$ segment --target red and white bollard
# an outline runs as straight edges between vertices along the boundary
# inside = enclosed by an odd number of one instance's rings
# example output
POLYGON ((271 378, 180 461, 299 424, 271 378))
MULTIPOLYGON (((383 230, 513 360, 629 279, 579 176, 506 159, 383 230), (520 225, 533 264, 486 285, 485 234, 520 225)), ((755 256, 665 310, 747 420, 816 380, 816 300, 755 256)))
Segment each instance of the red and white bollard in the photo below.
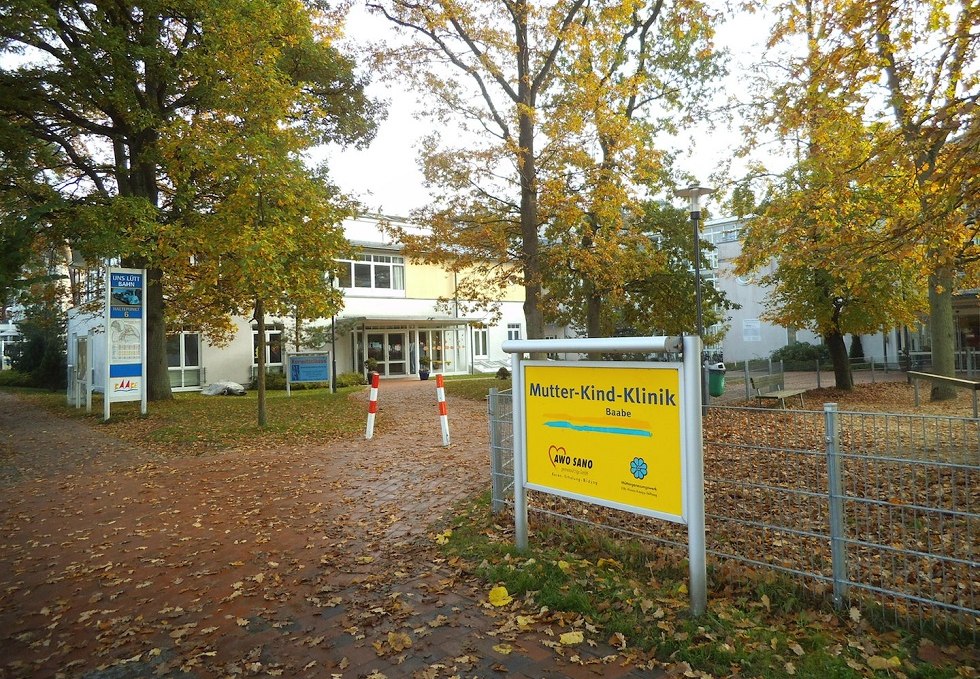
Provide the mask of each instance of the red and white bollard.
POLYGON ((369 397, 369 405, 367 421, 367 427, 365 437, 367 439, 372 439, 374 431, 375 417, 377 410, 377 403, 378 391, 380 376, 378 372, 372 373, 370 394, 369 397))
POLYGON ((440 418, 443 446, 447 448, 450 444, 450 436, 449 432, 447 406, 445 400, 444 381, 443 374, 437 374, 436 378, 437 396, 440 418))

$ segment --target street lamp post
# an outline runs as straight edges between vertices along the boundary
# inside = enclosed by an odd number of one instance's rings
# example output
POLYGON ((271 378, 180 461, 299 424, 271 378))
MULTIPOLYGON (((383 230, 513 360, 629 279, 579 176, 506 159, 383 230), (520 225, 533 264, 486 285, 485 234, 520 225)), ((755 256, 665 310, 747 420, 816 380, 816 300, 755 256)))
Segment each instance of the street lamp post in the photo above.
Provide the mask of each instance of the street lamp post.
MULTIPOLYGON (((704 345, 704 335, 702 301, 702 286, 700 264, 701 251, 700 246, 700 198, 715 192, 714 188, 695 184, 676 192, 679 197, 689 198, 689 206, 694 238, 695 303, 696 307, 696 333, 702 343, 702 352, 704 345)), ((705 383, 706 373, 701 360, 702 367, 702 404, 707 404, 707 391, 705 383)))

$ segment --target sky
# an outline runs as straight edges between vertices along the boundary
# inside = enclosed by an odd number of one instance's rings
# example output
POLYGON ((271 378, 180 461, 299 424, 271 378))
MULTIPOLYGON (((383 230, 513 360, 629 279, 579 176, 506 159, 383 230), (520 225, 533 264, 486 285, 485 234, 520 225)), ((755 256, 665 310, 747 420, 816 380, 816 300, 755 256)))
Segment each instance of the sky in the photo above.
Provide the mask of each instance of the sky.
MULTIPOLYGON (((429 123, 417 118, 417 95, 401 89, 394 83, 372 82, 368 90, 370 96, 388 101, 388 113, 371 145, 363 150, 329 147, 317 149, 312 158, 326 160, 333 180, 341 189, 361 201, 367 210, 393 216, 407 216, 411 210, 425 205, 429 199, 418 164, 418 144, 427 131, 429 123)), ((679 151, 678 169, 690 173, 702 184, 707 184, 709 175, 730 156, 740 141, 736 125, 696 129, 669 142, 679 151)), ((761 44, 767 36, 767 28, 763 19, 757 15, 739 15, 719 26, 716 42, 730 51, 729 75, 721 92, 735 91, 748 65, 761 54, 761 44)), ((386 20, 366 13, 361 6, 355 6, 348 20, 347 34, 354 44, 359 44, 358 35, 381 39, 394 30, 386 20)), ((716 199, 708 197, 702 205, 717 216, 720 209, 716 199)), ((678 208, 686 204, 684 200, 675 198, 678 208)))

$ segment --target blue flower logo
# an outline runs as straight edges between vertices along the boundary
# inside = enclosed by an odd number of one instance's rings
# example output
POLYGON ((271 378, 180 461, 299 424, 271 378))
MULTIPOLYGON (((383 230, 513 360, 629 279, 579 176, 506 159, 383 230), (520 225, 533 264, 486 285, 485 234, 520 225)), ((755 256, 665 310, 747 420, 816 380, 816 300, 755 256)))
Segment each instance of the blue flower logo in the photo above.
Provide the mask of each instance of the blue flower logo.
POLYGON ((648 474, 648 465, 642 458, 636 457, 630 462, 630 471, 635 478, 641 480, 648 474))

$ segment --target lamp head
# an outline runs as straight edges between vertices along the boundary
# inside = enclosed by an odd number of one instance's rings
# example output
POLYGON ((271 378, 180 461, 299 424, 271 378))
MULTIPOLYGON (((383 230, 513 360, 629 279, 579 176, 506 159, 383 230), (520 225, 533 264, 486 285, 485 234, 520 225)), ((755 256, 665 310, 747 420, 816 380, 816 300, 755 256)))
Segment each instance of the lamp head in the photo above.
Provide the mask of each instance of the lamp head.
POLYGON ((676 193, 679 197, 688 198, 691 212, 700 212, 700 197, 714 193, 716 189, 707 186, 697 185, 693 185, 686 188, 677 190, 676 193))

